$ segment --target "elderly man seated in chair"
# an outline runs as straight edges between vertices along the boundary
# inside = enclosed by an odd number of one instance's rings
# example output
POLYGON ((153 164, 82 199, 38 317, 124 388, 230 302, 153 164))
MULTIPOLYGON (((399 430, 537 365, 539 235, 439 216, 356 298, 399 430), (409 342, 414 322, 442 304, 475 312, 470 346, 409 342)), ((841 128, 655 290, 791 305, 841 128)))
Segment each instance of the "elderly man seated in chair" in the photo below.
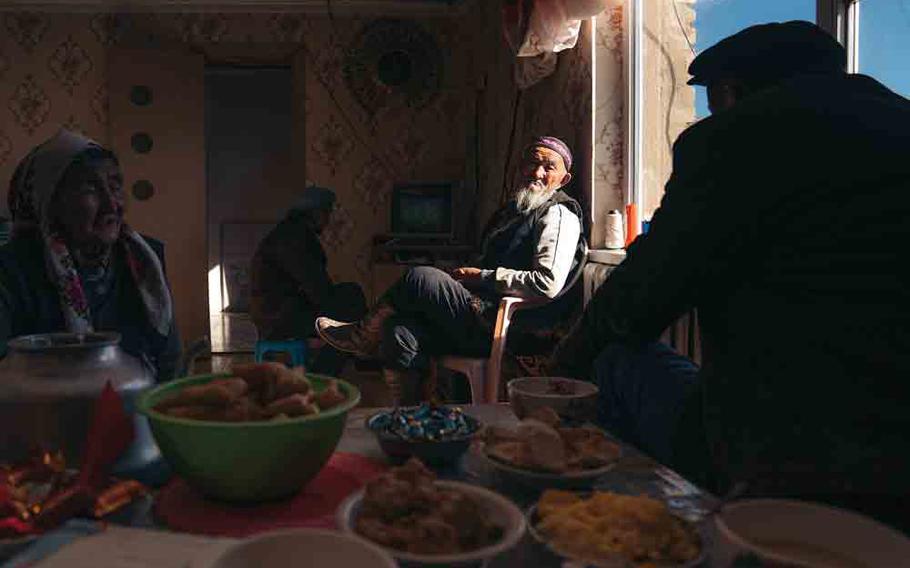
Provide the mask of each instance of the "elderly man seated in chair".
POLYGON ((555 137, 539 137, 527 146, 522 156, 519 181, 509 202, 494 214, 483 234, 480 257, 476 266, 458 268, 448 273, 432 267, 412 268, 387 291, 374 308, 361 321, 346 323, 323 317, 316 321, 317 332, 331 346, 364 358, 379 358, 383 364, 384 378, 399 403, 411 403, 426 395, 421 388, 421 375, 430 368, 431 358, 442 354, 481 357, 489 353, 492 334, 492 322, 501 296, 509 295, 540 300, 547 317, 555 317, 569 298, 564 295, 566 285, 582 267, 587 248, 582 229, 582 211, 578 202, 560 189, 571 181, 572 154, 565 143, 555 137))

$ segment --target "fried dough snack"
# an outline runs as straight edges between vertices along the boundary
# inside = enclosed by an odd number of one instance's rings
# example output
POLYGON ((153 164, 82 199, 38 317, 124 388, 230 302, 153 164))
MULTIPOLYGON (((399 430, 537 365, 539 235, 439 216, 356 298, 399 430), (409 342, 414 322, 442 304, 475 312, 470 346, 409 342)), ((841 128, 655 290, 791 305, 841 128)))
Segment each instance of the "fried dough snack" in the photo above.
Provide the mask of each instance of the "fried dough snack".
POLYGON ((700 538, 692 527, 669 511, 664 503, 646 496, 632 496, 606 492, 596 492, 587 499, 567 491, 546 490, 537 504, 539 520, 537 527, 553 548, 573 558, 593 562, 615 560, 618 554, 640 568, 691 561, 700 554, 700 538))
POLYGON ((276 400, 269 404, 265 409, 266 415, 270 416, 284 415, 287 417, 294 417, 319 413, 319 408, 316 404, 312 395, 296 393, 276 400))
POLYGON ((561 423, 561 419, 558 413, 550 407, 542 406, 531 411, 527 414, 526 418, 538 420, 554 428, 558 427, 561 423))
POLYGON ((233 370, 235 374, 246 382, 250 390, 256 394, 263 405, 273 401, 296 393, 305 394, 311 390, 311 386, 305 376, 305 372, 303 368, 290 369, 286 366, 276 362, 267 362, 265 363, 247 364, 235 366, 233 370))
POLYGON ((175 395, 159 402, 154 409, 160 412, 177 417, 198 420, 240 422, 290 418, 315 414, 343 403, 347 397, 338 387, 337 381, 331 381, 321 392, 316 393, 306 376, 303 367, 291 369, 280 363, 269 362, 256 364, 239 365, 234 368, 235 377, 213 380, 205 384, 186 387, 175 395))
POLYGON ((244 380, 236 378, 214 380, 203 385, 191 386, 183 389, 175 396, 160 402, 157 408, 161 410, 178 407, 207 406, 223 406, 245 394, 248 388, 244 380))
POLYGON ((488 428, 484 435, 485 450, 488 456, 523 469, 553 473, 568 473, 600 468, 614 461, 621 454, 620 446, 612 441, 600 430, 594 426, 572 427, 553 426, 551 417, 542 412, 539 416, 550 423, 533 418, 527 418, 521 421, 517 429, 488 428))
POLYGON ((328 386, 319 393, 315 395, 315 400, 320 409, 328 409, 338 405, 346 400, 345 396, 338 387, 337 381, 331 381, 328 386))
POLYGON ((435 475, 413 457, 404 465, 391 470, 367 484, 361 512, 357 518, 355 529, 362 536, 389 548, 420 554, 446 554, 475 550, 496 542, 502 535, 502 529, 492 524, 475 502, 461 492, 447 489, 435 485, 435 475))

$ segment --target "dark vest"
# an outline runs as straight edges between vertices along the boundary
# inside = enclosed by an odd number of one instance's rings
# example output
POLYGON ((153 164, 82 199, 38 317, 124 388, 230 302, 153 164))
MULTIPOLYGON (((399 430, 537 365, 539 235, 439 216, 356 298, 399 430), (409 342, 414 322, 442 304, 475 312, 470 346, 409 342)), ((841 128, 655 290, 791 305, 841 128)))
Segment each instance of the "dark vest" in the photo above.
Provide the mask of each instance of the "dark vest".
MULTIPOLYGON (((576 280, 575 276, 582 270, 587 251, 587 244, 584 237, 583 214, 580 204, 561 190, 556 192, 549 200, 539 207, 527 213, 520 213, 513 202, 500 209, 488 225, 483 237, 480 263, 482 268, 493 269, 500 266, 518 270, 531 270, 537 246, 536 228, 551 207, 557 205, 563 205, 576 215, 582 225, 582 233, 578 243, 571 270, 566 282, 568 285, 576 280)), ((559 295, 567 290, 565 286, 559 295)))
POLYGON ((562 290, 551 302, 539 308, 518 312, 515 323, 553 323, 567 318, 579 302, 581 295, 574 293, 581 287, 574 285, 579 282, 587 254, 587 244, 584 234, 584 218, 581 206, 574 198, 559 190, 543 205, 527 213, 520 213, 513 202, 499 210, 488 224, 483 236, 480 263, 481 268, 494 269, 500 266, 517 270, 531 270, 537 246, 537 228, 551 206, 563 205, 578 217, 582 230, 576 249, 571 269, 562 290))

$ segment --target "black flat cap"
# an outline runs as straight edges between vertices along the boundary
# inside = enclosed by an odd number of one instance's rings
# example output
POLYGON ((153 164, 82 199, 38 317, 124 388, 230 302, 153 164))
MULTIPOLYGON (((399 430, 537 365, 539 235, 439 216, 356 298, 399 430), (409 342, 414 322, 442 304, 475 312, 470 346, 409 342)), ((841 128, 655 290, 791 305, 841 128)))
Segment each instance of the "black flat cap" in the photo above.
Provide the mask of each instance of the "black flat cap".
POLYGON ((813 23, 797 20, 782 23, 771 23, 752 26, 724 39, 700 53, 691 63, 688 70, 693 77, 687 83, 691 85, 706 85, 719 79, 730 78, 746 81, 762 83, 779 81, 798 74, 815 73, 832 73, 846 70, 846 51, 833 37, 813 23))

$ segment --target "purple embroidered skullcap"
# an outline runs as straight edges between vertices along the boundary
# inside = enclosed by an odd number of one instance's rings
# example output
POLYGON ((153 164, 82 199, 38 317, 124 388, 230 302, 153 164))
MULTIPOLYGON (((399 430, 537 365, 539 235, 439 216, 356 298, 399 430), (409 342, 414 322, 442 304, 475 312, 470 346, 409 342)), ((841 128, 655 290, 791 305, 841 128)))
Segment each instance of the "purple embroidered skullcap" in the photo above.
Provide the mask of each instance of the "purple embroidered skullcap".
POLYGON ((528 148, 541 147, 547 148, 555 152, 561 156, 564 162, 565 167, 567 171, 571 170, 572 162, 572 154, 568 146, 563 141, 558 138, 550 136, 541 136, 534 139, 528 146, 528 148))

